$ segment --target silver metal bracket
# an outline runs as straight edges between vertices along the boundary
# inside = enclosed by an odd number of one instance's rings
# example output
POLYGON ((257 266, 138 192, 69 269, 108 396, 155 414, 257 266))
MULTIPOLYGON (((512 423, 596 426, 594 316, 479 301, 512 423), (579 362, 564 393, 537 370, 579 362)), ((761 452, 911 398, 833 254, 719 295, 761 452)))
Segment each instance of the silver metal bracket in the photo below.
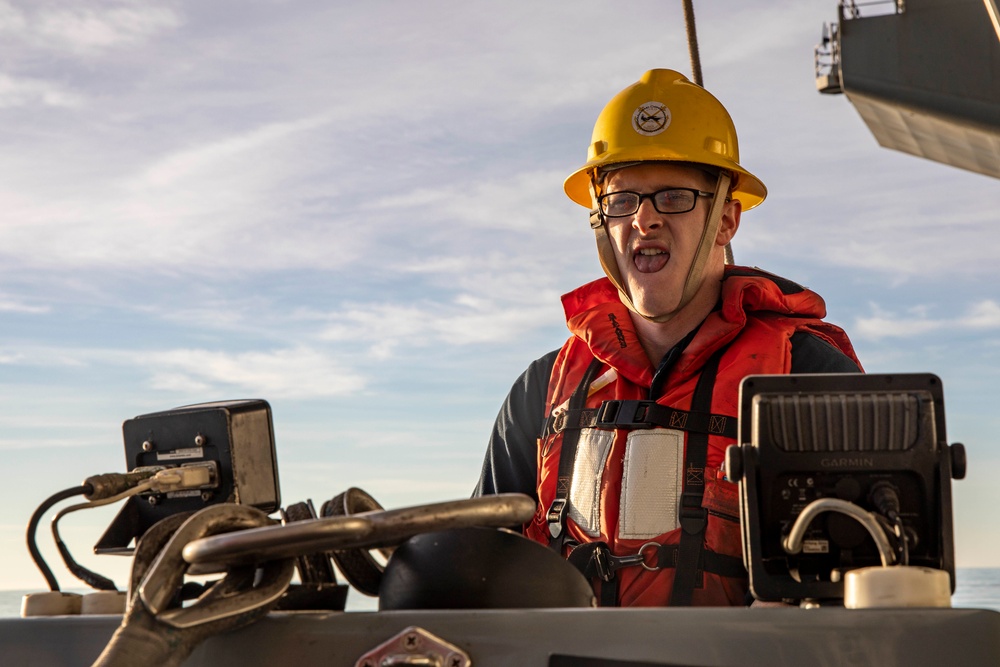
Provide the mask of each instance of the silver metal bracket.
POLYGON ((466 652, 419 627, 411 626, 359 658, 354 667, 388 667, 410 665, 416 665, 430 667, 472 667, 471 659, 466 652))

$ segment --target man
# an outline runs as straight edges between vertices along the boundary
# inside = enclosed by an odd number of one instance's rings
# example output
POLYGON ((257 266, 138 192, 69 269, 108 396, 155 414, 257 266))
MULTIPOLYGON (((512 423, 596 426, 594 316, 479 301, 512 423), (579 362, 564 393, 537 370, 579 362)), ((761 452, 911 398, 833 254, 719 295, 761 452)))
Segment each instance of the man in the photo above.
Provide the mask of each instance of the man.
POLYGON ((596 122, 587 163, 568 177, 564 188, 571 199, 589 209, 605 276, 562 297, 571 337, 561 349, 535 361, 515 383, 497 419, 476 493, 523 492, 538 499, 538 509, 524 534, 560 551, 593 580, 602 605, 744 605, 747 586, 742 560, 736 488, 721 471, 726 446, 735 442, 739 383, 747 374, 860 371, 860 366, 844 331, 821 321, 826 309, 820 296, 784 279, 756 270, 726 264, 726 248, 738 229, 742 212, 758 205, 767 196, 763 183, 740 165, 735 127, 725 108, 708 92, 671 70, 652 70, 609 102, 596 122))

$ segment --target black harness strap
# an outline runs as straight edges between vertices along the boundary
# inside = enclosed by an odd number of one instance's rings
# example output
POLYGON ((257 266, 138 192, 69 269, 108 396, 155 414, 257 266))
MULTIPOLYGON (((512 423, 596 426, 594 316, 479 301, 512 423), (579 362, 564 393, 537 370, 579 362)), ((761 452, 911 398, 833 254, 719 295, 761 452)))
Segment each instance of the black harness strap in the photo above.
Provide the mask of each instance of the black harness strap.
MULTIPOLYGON (((679 545, 644 545, 636 554, 617 556, 613 554, 607 544, 599 542, 576 545, 568 555, 568 561, 590 580, 600 580, 600 606, 617 606, 618 582, 617 571, 627 567, 642 566, 649 570, 658 570, 678 567, 680 549, 679 545), (648 550, 646 546, 656 546, 648 550)), ((735 578, 747 577, 742 558, 701 550, 696 565, 697 573, 707 572, 721 576, 735 578)))
POLYGON ((641 564, 643 556, 619 557, 614 556, 606 543, 598 542, 577 545, 573 548, 568 557, 568 562, 575 567, 590 581, 601 580, 599 603, 601 607, 612 607, 617 605, 618 582, 617 570, 628 566, 641 564))
POLYGON ((604 429, 644 429, 660 427, 689 432, 724 436, 735 439, 737 435, 737 422, 735 418, 706 412, 684 411, 661 405, 652 400, 608 400, 597 409, 570 409, 548 417, 543 424, 542 437, 569 430, 594 427, 604 429))
MULTIPOLYGON (((704 481, 708 447, 708 433, 692 432, 687 439, 687 449, 685 459, 685 479, 679 515, 681 530, 676 563, 676 571, 670 601, 670 606, 691 606, 694 590, 699 584, 701 572, 699 566, 704 548, 704 537, 708 513, 702 506, 705 485, 704 481)), ((726 348, 724 347, 712 355, 702 370, 692 398, 692 412, 710 413, 714 385, 721 356, 726 348)))
MULTIPOLYGON (((709 551, 702 549, 696 568, 698 572, 707 572, 722 576, 734 578, 744 578, 748 575, 741 557, 730 556, 709 551)), ((655 569, 676 568, 678 563, 680 550, 679 545, 659 545, 656 551, 655 569)))
MULTIPOLYGON (((547 520, 550 536, 549 546, 561 554, 565 538, 565 519, 577 449, 581 430, 568 431, 563 438, 560 454, 555 497, 547 512, 547 520)), ((585 405, 590 386, 603 364, 600 360, 594 358, 586 370, 581 381, 569 399, 568 410, 580 411, 585 405)))

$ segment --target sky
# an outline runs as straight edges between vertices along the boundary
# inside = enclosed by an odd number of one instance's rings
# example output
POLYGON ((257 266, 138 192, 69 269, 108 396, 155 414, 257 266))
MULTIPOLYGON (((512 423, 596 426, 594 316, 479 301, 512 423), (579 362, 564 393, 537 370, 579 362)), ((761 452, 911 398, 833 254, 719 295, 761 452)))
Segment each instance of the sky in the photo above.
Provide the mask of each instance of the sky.
MULTIPOLYGON (((655 66, 690 72, 681 2, 593 0, 564 2, 198 0, 0 0, 0 451, 5 479, 0 486, 0 589, 44 588, 22 542, 29 515, 46 497, 93 474, 124 470, 121 423, 134 416, 198 402, 253 397, 271 402, 283 505, 311 498, 317 506, 350 486, 362 487, 388 508, 467 497, 477 480, 489 429, 508 388, 530 361, 561 345, 567 335, 558 296, 601 275, 585 211, 563 195, 562 180, 583 163, 595 119, 608 99, 655 66)), ((733 245, 736 261, 794 279, 825 296, 831 321, 847 329, 868 373, 937 373, 944 382, 948 437, 968 449, 969 476, 953 484, 958 567, 1000 566, 1000 492, 989 471, 1000 465, 1000 344, 999 181, 880 148, 847 99, 815 92, 812 52, 824 22, 837 18, 834 0, 755 0, 736 4, 696 3, 704 82, 729 109, 739 132, 742 163, 769 186, 765 203, 745 215, 733 245)), ((79 561, 124 583, 128 560, 89 553, 116 510, 102 509, 67 516, 60 529, 79 561)), ((63 587, 79 587, 60 564, 43 525, 38 539, 63 587)))

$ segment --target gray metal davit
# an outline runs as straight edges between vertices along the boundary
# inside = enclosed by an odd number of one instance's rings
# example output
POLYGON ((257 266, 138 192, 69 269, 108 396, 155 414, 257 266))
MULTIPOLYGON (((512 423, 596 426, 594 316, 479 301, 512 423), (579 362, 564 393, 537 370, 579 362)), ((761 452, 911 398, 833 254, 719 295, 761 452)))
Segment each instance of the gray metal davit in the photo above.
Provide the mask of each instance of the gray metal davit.
POLYGON ((890 0, 886 2, 841 2, 839 23, 817 48, 817 87, 824 93, 846 93, 880 145, 1000 179, 1000 27, 995 0, 890 0))

